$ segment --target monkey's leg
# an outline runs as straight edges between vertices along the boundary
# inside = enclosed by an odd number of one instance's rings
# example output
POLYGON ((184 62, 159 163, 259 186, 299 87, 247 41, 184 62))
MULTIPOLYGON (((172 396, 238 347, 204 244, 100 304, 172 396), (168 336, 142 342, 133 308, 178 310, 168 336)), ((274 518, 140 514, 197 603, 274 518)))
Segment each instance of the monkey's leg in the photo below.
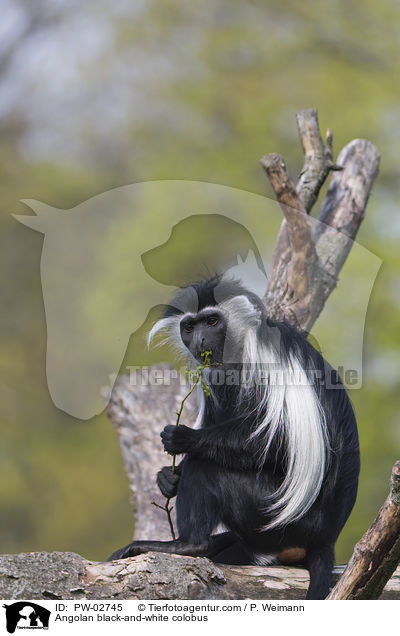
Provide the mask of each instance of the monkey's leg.
MULTIPOLYGON (((180 539, 191 545, 208 545, 204 555, 217 563, 244 565, 252 564, 252 552, 244 546, 236 534, 231 531, 211 535, 215 528, 221 521, 226 498, 224 496, 224 487, 221 488, 221 480, 226 471, 213 462, 189 457, 182 465, 182 476, 179 486, 176 504, 178 529, 180 539)), ((230 473, 224 478, 229 481, 237 477, 230 473)))
POLYGON ((251 565, 254 561, 254 553, 248 548, 246 548, 233 532, 229 531, 211 536, 206 555, 207 557, 216 563, 239 565, 251 565))
POLYGON ((116 551, 108 558, 108 561, 116 560, 135 556, 149 551, 183 555, 184 556, 203 556, 219 562, 227 562, 223 560, 218 560, 218 556, 228 549, 236 545, 236 539, 231 532, 224 532, 224 533, 213 535, 205 542, 201 544, 188 543, 179 539, 172 541, 150 541, 143 540, 135 541, 116 551))
POLYGON ((208 543, 202 544, 191 544, 178 539, 177 540, 165 541, 159 541, 145 540, 135 541, 120 549, 114 552, 107 560, 110 561, 126 558, 149 552, 160 552, 174 554, 178 554, 186 556, 205 556, 208 549, 208 543))
POLYGON ((332 571, 334 563, 334 549, 333 545, 327 545, 325 546, 320 546, 307 549, 307 553, 305 561, 305 567, 309 570, 310 578, 310 582, 306 598, 310 600, 321 600, 326 598, 330 590, 332 575, 332 571))
MULTIPOLYGON (((210 547, 214 545, 215 540, 211 539, 211 533, 221 520, 220 509, 217 498, 210 488, 205 463, 201 461, 187 459, 182 468, 182 475, 179 482, 176 504, 179 539, 171 541, 135 541, 121 549, 114 552, 108 560, 115 560, 125 558, 151 551, 162 552, 187 556, 206 556, 210 547)), ((227 539, 219 544, 231 542, 231 538, 227 539)), ((211 547, 212 552, 216 551, 211 547)))
POLYGON ((324 599, 328 595, 332 581, 332 571, 334 563, 334 544, 352 509, 356 498, 359 467, 359 456, 357 451, 353 453, 347 453, 343 456, 339 474, 339 478, 335 485, 334 495, 335 505, 334 510, 330 518, 334 522, 325 523, 323 534, 326 543, 316 547, 308 548, 305 564, 310 574, 310 584, 306 599, 324 599))

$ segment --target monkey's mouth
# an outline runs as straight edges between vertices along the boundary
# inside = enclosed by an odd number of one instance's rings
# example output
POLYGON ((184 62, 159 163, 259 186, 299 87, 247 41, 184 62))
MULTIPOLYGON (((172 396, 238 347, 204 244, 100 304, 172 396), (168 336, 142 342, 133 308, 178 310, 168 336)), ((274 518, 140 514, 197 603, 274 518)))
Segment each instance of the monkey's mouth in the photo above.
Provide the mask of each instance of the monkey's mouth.
POLYGON ((208 350, 202 350, 197 352, 194 356, 197 362, 201 365, 205 367, 214 366, 222 364, 222 351, 218 352, 215 348, 214 350, 206 349, 208 350))
POLYGON ((211 350, 207 349, 206 350, 202 349, 195 352, 194 356, 196 360, 196 361, 205 366, 209 366, 212 364, 213 360, 213 353, 211 350))
POLYGON ((215 352, 210 349, 204 349, 197 351, 194 355, 194 356, 197 362, 205 367, 209 367, 217 363, 216 357, 215 356, 215 352))

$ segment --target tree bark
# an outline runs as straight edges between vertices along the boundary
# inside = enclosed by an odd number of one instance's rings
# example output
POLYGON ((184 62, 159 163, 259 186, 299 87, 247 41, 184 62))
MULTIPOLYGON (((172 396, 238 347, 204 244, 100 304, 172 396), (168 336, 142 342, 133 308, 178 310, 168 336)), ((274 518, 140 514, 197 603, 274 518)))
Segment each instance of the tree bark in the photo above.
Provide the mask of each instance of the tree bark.
POLYGON ((333 139, 332 132, 328 129, 326 136, 326 146, 324 143, 320 134, 317 109, 305 109, 296 114, 299 135, 304 154, 304 161, 303 168, 300 174, 297 186, 298 191, 305 209, 310 212, 318 197, 319 192, 328 175, 331 170, 342 170, 341 166, 334 163, 333 158, 333 139))
MULTIPOLYGON (((98 562, 88 561, 78 554, 57 552, 39 552, 0 556, 0 598, 18 600, 33 599, 114 599, 169 599, 238 599, 301 600, 305 598, 309 580, 307 570, 292 567, 224 566, 216 565, 204 558, 151 553, 113 562, 98 562)), ((382 599, 400 599, 400 567, 383 590, 382 599)), ((339 566, 333 571, 336 580, 343 568, 339 566)))

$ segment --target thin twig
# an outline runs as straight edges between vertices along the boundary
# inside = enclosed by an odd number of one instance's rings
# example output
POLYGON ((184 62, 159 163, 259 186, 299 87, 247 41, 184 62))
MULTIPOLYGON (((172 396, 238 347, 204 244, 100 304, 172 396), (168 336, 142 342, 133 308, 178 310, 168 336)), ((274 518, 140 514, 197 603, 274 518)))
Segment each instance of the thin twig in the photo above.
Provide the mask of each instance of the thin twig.
MULTIPOLYGON (((211 366, 210 359, 212 351, 206 351, 201 354, 204 362, 193 371, 188 372, 194 380, 192 387, 182 400, 180 408, 176 413, 177 417, 175 426, 179 425, 184 406, 186 401, 190 396, 200 381, 202 382, 203 389, 206 393, 208 388, 204 380, 203 374, 205 369, 211 366)), ((167 498, 164 507, 153 500, 151 504, 166 512, 173 540, 177 539, 176 538, 171 515, 173 507, 169 507, 171 498, 167 498)), ((172 472, 176 473, 176 455, 173 455, 172 467, 172 472)))

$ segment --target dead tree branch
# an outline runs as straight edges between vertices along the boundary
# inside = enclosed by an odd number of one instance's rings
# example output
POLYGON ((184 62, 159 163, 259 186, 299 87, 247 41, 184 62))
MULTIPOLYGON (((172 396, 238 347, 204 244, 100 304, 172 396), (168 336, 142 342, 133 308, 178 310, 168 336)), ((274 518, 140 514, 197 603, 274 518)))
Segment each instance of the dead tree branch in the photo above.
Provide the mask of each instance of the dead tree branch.
POLYGON ((352 141, 343 148, 338 157, 338 161, 343 166, 343 170, 334 174, 323 202, 317 224, 314 230, 314 239, 318 258, 315 267, 314 284, 310 300, 312 309, 309 324, 305 325, 306 330, 310 328, 320 313, 326 300, 337 284, 340 271, 351 249, 359 228, 365 216, 366 207, 372 186, 378 173, 380 156, 375 146, 366 140, 358 139, 352 141))
POLYGON ((310 307, 309 296, 311 267, 315 260, 315 247, 312 235, 312 228, 305 208, 287 171, 285 163, 280 155, 273 153, 264 157, 261 162, 267 174, 282 209, 285 219, 279 234, 277 246, 274 253, 274 261, 272 270, 269 280, 268 290, 273 290, 275 307, 285 307, 286 314, 290 313, 292 323, 299 327, 305 322, 310 307), (280 284, 285 279, 285 285, 280 284))
MULTIPOLYGON (((297 112, 297 120, 298 130, 304 154, 304 162, 296 188, 297 196, 293 196, 292 202, 287 201, 286 205, 291 205, 295 210, 299 209, 299 200, 308 215, 318 197, 319 192, 328 175, 330 170, 338 170, 342 168, 333 162, 333 139, 331 131, 327 132, 326 146, 324 145, 319 128, 317 109, 305 109, 297 112)), ((277 239, 275 248, 271 274, 278 280, 281 273, 281 266, 290 255, 290 247, 285 218, 277 239)), ((273 187, 279 202, 279 179, 274 179, 273 187)), ((269 164, 269 158, 275 155, 268 155, 260 161, 265 169, 265 163, 269 164)), ((269 288, 274 289, 277 285, 271 282, 269 288)), ((283 176, 288 179, 288 174, 283 176)))
POLYGON ((380 155, 374 145, 365 140, 353 140, 339 154, 337 166, 333 161, 332 146, 332 134, 328 130, 326 147, 319 133, 317 114, 315 108, 299 112, 298 126, 305 156, 304 164, 296 190, 287 172, 282 158, 274 154, 265 156, 261 162, 266 171, 285 216, 276 245, 268 287, 264 300, 271 318, 279 320, 286 319, 298 328, 309 330, 319 315, 329 295, 336 286, 340 271, 348 255, 360 225, 364 217, 370 191, 378 172, 380 155), (336 171, 322 205, 318 221, 312 233, 304 230, 304 214, 310 211, 330 170, 336 171), (300 236, 296 236, 296 223, 301 228, 300 236), (292 212, 288 215, 287 206, 291 206, 292 212))
POLYGON ((341 164, 335 164, 333 158, 333 139, 332 132, 328 129, 326 136, 326 146, 324 143, 320 134, 317 109, 305 109, 298 112, 296 117, 299 135, 304 154, 304 163, 297 185, 297 190, 304 206, 309 214, 316 201, 320 190, 331 170, 342 170, 341 164))
POLYGON ((371 526, 356 545, 351 559, 345 571, 329 595, 328 599, 340 600, 349 599, 374 599, 379 598, 384 588, 400 561, 400 461, 397 461, 393 467, 391 479, 391 490, 385 502, 371 526))

